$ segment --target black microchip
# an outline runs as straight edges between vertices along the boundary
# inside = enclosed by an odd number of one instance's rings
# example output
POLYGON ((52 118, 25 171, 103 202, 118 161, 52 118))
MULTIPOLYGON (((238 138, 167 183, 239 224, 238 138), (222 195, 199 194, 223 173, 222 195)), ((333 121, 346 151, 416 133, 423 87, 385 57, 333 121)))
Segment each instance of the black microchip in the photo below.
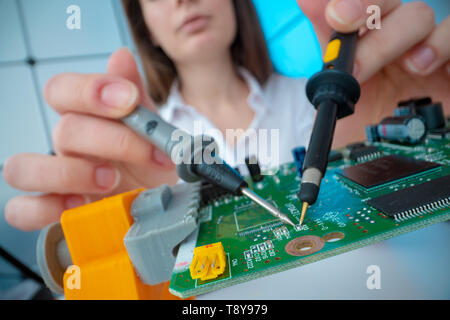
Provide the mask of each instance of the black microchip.
POLYGON ((369 200, 367 203, 390 217, 401 221, 413 217, 435 210, 449 206, 450 194, 450 175, 443 177, 391 193, 369 200))
POLYGON ((352 143, 346 146, 346 148, 350 151, 352 151, 357 148, 365 147, 365 143, 363 142, 355 142, 357 143, 352 143))
POLYGON ((441 166, 439 164, 396 155, 389 155, 371 161, 349 167, 344 169, 339 173, 348 179, 366 188, 370 188, 391 182, 403 178, 428 170, 441 166))
POLYGON ((379 149, 375 146, 359 146, 361 147, 356 147, 352 149, 349 155, 350 160, 356 161, 367 160, 380 155, 379 149))

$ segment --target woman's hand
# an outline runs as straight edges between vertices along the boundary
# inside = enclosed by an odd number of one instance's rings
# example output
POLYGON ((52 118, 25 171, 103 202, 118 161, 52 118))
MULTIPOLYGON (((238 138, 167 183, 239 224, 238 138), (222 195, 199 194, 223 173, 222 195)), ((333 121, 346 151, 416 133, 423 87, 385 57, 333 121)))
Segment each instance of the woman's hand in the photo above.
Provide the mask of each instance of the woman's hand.
POLYGON ((440 25, 436 26, 433 9, 423 2, 413 2, 404 4, 399 0, 297 0, 298 4, 311 21, 321 44, 324 49, 333 29, 342 32, 351 32, 359 29, 361 34, 357 48, 354 75, 361 84, 362 90, 361 98, 355 109, 355 114, 337 122, 334 145, 339 146, 358 140, 364 140, 364 129, 366 125, 378 123, 382 118, 393 114, 393 110, 399 101, 414 97, 429 96, 435 101, 442 102, 446 113, 450 113, 450 17, 446 18, 440 25), (378 5, 381 10, 381 30, 368 30, 365 24, 369 16, 366 12, 368 5, 378 5))
POLYGON ((36 196, 21 196, 11 199, 7 204, 5 210, 5 218, 12 225, 23 230, 39 229, 52 222, 57 221, 64 210, 111 195, 141 187, 153 187, 165 183, 175 183, 177 178, 173 165, 163 153, 115 119, 125 116, 139 103, 156 110, 144 88, 133 57, 129 50, 121 48, 109 58, 107 74, 84 74, 66 73, 57 75, 48 81, 44 90, 44 96, 49 105, 62 116, 53 131, 53 146, 56 156, 33 154, 19 154, 12 157, 4 164, 3 173, 5 181, 15 188, 27 191, 44 193, 36 196))

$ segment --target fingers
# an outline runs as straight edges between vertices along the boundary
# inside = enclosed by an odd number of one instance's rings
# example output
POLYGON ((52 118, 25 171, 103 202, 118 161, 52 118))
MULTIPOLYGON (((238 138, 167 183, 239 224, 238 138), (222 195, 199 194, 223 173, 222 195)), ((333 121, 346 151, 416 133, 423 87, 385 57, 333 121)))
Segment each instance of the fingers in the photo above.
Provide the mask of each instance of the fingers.
POLYGON ((316 0, 297 0, 302 12, 306 15, 313 25, 323 49, 328 41, 333 29, 342 32, 350 32, 355 31, 364 26, 368 17, 367 10, 368 6, 373 5, 379 6, 380 10, 380 14, 384 16, 402 4, 400 0, 316 0))
POLYGON ((331 27, 327 23, 324 12, 326 7, 330 0, 297 0, 297 2, 302 11, 308 18, 312 24, 322 48, 325 46, 329 39, 330 35, 332 31, 331 27))
POLYGON ((346 33, 355 31, 357 30, 366 24, 367 14, 367 8, 372 5, 377 5, 380 9, 381 16, 385 16, 394 9, 401 5, 401 0, 332 0, 326 7, 325 14, 326 20, 331 27, 337 31, 346 33))
POLYGON ((8 223, 13 226, 24 231, 28 231, 40 229, 53 222, 59 221, 62 213, 65 210, 80 206, 88 202, 86 197, 79 195, 58 195, 50 194, 52 195, 30 196, 21 196, 13 198, 6 204, 5 211, 5 218, 8 223))
POLYGON ((108 61, 107 68, 107 74, 118 76, 126 79, 132 82, 137 86, 139 93, 140 99, 140 103, 145 106, 150 108, 151 110, 156 111, 154 104, 149 96, 140 76, 136 62, 136 61, 131 51, 128 48, 124 47, 115 51, 110 57, 108 61))
POLYGON ((4 165, 3 172, 4 180, 13 187, 21 190, 33 192, 53 193, 66 194, 72 193, 87 194, 98 194, 112 191, 120 183, 120 174, 117 169, 108 164, 91 162, 87 160, 67 157, 59 157, 35 154, 18 154, 8 159, 4 165))
POLYGON ((425 39, 431 32, 435 25, 434 11, 423 2, 413 2, 400 6, 383 19, 383 27, 379 30, 372 30, 359 39, 356 55, 357 72, 356 76, 360 83, 364 82, 384 67, 398 58, 415 45, 425 39), (420 21, 420 23, 413 23, 413 21, 420 21))
POLYGON ((166 157, 167 161, 162 161, 160 157, 155 157, 154 147, 144 139, 139 136, 119 122, 107 119, 72 113, 67 113, 61 117, 53 132, 53 146, 56 153, 68 156, 83 155, 135 164, 142 166, 149 166, 154 162, 162 166, 162 170, 167 168, 174 169, 171 161, 166 157))
POLYGON ((423 75, 428 75, 432 73, 449 61, 450 57, 450 17, 447 17, 438 27, 433 30, 426 40, 416 46, 405 55, 404 64, 405 69, 411 73, 423 75))
POLYGON ((112 75, 96 74, 62 73, 51 78, 46 84, 44 88, 44 98, 53 109, 60 114, 71 112, 84 113, 113 118, 119 118, 124 116, 131 112, 138 102, 139 98, 138 90, 135 84, 130 81, 120 77, 112 75))

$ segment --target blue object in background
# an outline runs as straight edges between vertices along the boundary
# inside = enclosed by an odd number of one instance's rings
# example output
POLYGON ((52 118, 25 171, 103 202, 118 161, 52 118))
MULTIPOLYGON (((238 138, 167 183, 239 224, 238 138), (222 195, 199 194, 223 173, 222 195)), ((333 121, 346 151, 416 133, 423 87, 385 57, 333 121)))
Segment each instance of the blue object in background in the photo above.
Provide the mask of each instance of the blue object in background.
POLYGON ((321 50, 320 45, 315 35, 312 25, 300 9, 295 0, 272 1, 262 0, 254 0, 254 2, 268 46, 270 55, 277 71, 287 76, 296 77, 308 77, 320 70, 322 64, 321 59, 321 50))
MULTIPOLYGON (((277 71, 287 76, 294 77, 309 77, 316 72, 320 70, 322 65, 321 55, 321 49, 312 25, 300 9, 297 4, 296 0, 268 1, 266 0, 253 0, 260 19, 261 23, 268 45, 271 58, 277 71)), ((450 13, 450 0, 426 0, 425 2, 435 10, 436 16, 436 23, 442 22, 450 13)), ((403 2, 410 2, 418 0, 403 0, 403 2)))
POLYGON ((297 147, 292 150, 292 153, 296 170, 298 177, 301 177, 303 172, 303 166, 306 155, 306 148, 304 147, 297 147))

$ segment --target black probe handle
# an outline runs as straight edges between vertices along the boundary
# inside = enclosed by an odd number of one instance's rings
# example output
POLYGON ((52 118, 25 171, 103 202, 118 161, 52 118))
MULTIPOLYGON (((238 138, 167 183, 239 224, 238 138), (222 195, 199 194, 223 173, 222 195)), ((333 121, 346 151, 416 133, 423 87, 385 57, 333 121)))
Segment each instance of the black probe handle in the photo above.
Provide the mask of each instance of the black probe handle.
POLYGON ((311 137, 303 168, 303 173, 299 195, 300 200, 309 204, 314 204, 318 195, 321 181, 325 173, 328 162, 328 158, 332 143, 337 118, 343 117, 352 113, 354 105, 359 97, 359 86, 356 80, 352 76, 358 33, 354 32, 349 34, 334 32, 330 39, 323 59, 324 63, 322 71, 313 76, 308 82, 306 90, 311 103, 316 107, 317 111, 316 117, 311 137))
POLYGON ((352 74, 353 70, 357 43, 358 37, 358 32, 349 33, 345 33, 333 32, 328 44, 323 60, 324 61, 323 70, 328 69, 343 71, 352 74))
POLYGON ((336 123, 337 105, 332 100, 322 102, 317 109, 317 112, 308 150, 304 163, 304 169, 313 167, 319 170, 324 176, 328 162, 328 157, 331 147, 336 123))

